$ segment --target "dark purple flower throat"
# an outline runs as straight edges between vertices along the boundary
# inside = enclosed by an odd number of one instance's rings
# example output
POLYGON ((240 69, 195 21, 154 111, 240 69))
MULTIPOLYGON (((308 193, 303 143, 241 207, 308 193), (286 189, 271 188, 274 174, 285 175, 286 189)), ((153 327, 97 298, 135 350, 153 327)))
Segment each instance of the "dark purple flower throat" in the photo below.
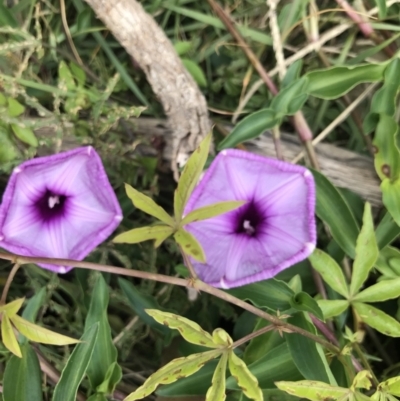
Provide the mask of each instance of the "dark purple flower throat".
POLYGON ((236 216, 236 222, 235 233, 240 234, 246 234, 249 236, 257 236, 257 232, 264 223, 265 225, 266 218, 264 213, 260 209, 258 205, 252 200, 239 209, 236 216))
POLYGON ((68 198, 66 195, 56 193, 48 189, 46 189, 41 197, 34 203, 34 207, 35 207, 42 221, 47 222, 64 216, 66 211, 66 205, 68 198))

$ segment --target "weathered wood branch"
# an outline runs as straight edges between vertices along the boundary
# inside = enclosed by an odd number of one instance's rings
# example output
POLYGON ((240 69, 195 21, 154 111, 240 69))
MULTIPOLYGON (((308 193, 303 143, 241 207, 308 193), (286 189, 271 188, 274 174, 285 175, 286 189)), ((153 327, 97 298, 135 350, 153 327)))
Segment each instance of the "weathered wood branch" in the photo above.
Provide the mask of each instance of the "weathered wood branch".
POLYGON ((176 170, 175 162, 180 155, 184 156, 193 151, 202 138, 209 132, 211 128, 205 99, 192 77, 184 67, 181 61, 168 38, 152 17, 146 13, 140 3, 135 0, 85 0, 91 7, 119 42, 134 59, 145 73, 148 81, 163 106, 171 131, 172 140, 171 144, 173 153, 172 168, 176 170))

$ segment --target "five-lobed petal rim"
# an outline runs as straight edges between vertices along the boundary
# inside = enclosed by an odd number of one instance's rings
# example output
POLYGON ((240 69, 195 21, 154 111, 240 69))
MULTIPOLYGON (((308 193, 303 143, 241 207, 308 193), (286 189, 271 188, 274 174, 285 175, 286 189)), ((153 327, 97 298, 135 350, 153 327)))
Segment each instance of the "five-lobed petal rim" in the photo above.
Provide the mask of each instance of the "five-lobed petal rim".
POLYGON ((236 210, 207 220, 190 223, 184 227, 195 236, 205 250, 206 264, 191 260, 200 279, 216 287, 231 288, 274 277, 281 271, 304 259, 313 252, 316 242, 315 203, 315 186, 312 174, 304 167, 238 150, 223 150, 215 159, 192 194, 185 209, 186 214, 198 208, 222 201, 237 200, 244 200, 249 202, 236 210))
MULTIPOLYGON (((109 182, 100 158, 92 147, 88 146, 50 156, 37 158, 25 162, 14 170, 7 185, 0 208, 0 247, 22 255, 72 259, 81 260, 112 233, 122 220, 122 212, 114 192, 109 182)), ((59 273, 70 271, 70 267, 40 264, 43 267, 59 273)))

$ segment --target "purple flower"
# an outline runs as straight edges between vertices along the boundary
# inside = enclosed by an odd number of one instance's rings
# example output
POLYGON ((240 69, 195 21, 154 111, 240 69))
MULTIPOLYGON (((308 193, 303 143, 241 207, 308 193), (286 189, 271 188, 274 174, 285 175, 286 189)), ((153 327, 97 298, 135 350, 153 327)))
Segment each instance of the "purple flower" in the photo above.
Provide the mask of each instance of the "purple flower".
POLYGON ((304 259, 313 252, 316 242, 316 229, 314 212, 315 206, 315 187, 312 174, 304 167, 238 150, 224 150, 217 156, 192 194, 185 209, 185 215, 195 209, 223 201, 236 200, 245 200, 249 202, 234 211, 205 220, 191 223, 184 227, 194 235, 204 249, 206 260, 205 264, 191 259, 196 272, 203 281, 217 287, 231 288, 274 277, 281 271, 304 259))
MULTIPOLYGON (((3 197, 3 201, 0 207, 0 247, 25 256, 39 256, 53 258, 67 258, 81 260, 110 235, 122 220, 122 213, 115 195, 104 170, 100 157, 92 147, 88 146, 46 157, 36 158, 23 163, 13 171, 3 197)), ((60 273, 68 272, 72 267, 40 264, 44 268, 60 273)))

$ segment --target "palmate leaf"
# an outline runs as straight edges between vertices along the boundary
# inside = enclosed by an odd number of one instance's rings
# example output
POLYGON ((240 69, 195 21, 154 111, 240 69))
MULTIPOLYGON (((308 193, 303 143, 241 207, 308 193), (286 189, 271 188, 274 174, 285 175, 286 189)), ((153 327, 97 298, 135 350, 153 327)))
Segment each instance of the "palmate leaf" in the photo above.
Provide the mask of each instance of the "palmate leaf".
POLYGON ((174 234, 174 238, 178 244, 182 249, 182 251, 202 263, 206 263, 206 258, 203 250, 200 244, 194 236, 190 233, 185 230, 181 229, 174 234))
POLYGON ((132 201, 135 207, 156 218, 168 225, 174 226, 174 220, 163 208, 158 205, 149 197, 143 194, 127 184, 125 184, 125 187, 127 195, 132 201))
POLYGON ((212 379, 212 385, 208 390, 206 394, 206 401, 224 401, 226 397, 226 368, 228 357, 228 353, 224 352, 221 357, 219 362, 214 372, 212 379))
POLYGON ((164 225, 148 226, 133 229, 118 235, 113 239, 113 242, 118 243, 126 243, 133 244, 138 243, 149 240, 155 240, 155 247, 157 247, 168 237, 173 234, 174 230, 171 226, 166 225, 162 224, 164 225))
POLYGON ((259 386, 257 378, 252 374, 246 364, 238 357, 237 357, 233 351, 230 351, 229 356, 229 369, 231 374, 235 379, 245 395, 247 397, 256 401, 263 401, 263 395, 261 390, 259 386))
POLYGON ((215 350, 189 355, 190 356, 175 359, 157 371, 146 380, 144 384, 135 391, 127 396, 123 401, 133 401, 146 397, 154 391, 161 384, 167 384, 175 382, 177 380, 191 375, 198 371, 204 364, 211 360, 216 358, 223 353, 223 349, 219 350, 215 350))
POLYGON ((207 160, 211 144, 212 135, 210 132, 200 144, 190 157, 186 164, 179 180, 177 188, 174 195, 174 209, 175 219, 177 223, 180 223, 185 206, 192 192, 198 181, 207 160))
POLYGON ((229 334, 224 330, 220 328, 218 328, 213 331, 212 336, 214 343, 224 347, 228 347, 232 345, 233 341, 229 334))
POLYGON ((146 312, 151 316, 158 322, 172 329, 177 329, 185 340, 191 343, 207 347, 214 348, 219 348, 219 344, 215 343, 211 335, 200 327, 197 323, 183 317, 175 314, 154 309, 146 309, 146 312))
POLYGON ((361 292, 356 295, 353 299, 355 301, 372 303, 377 302, 382 302, 391 299, 398 298, 400 295, 400 277, 389 280, 384 280, 377 283, 367 288, 361 292))
POLYGON ((11 318, 12 322, 19 332, 32 341, 45 344, 60 345, 65 345, 79 343, 79 340, 66 336, 59 334, 44 328, 28 321, 24 319, 17 315, 16 315, 11 318))
POLYGON ((248 202, 246 201, 226 201, 224 202, 219 202, 208 206, 202 207, 191 212, 182 219, 181 226, 192 222, 199 221, 207 219, 229 212, 238 208, 248 202))
POLYGON ((22 354, 12 326, 9 318, 6 313, 3 313, 1 324, 1 328, 2 340, 5 347, 11 352, 15 355, 20 358, 22 358, 22 354))
POLYGON ((349 302, 346 300, 317 300, 318 304, 320 308, 321 309, 325 319, 340 315, 342 313, 349 307, 349 302))

